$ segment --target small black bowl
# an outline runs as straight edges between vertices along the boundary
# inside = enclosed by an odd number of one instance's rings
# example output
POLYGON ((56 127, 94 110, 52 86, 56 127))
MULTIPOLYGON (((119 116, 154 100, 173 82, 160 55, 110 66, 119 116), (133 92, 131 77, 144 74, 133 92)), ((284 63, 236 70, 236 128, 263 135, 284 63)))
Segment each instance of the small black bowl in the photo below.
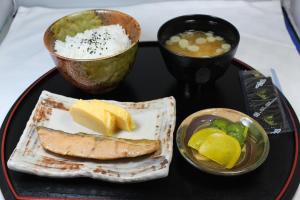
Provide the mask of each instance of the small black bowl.
POLYGON ((202 84, 214 83, 216 79, 220 77, 224 74, 236 52, 240 38, 238 30, 229 22, 220 18, 212 16, 196 14, 197 15, 187 15, 174 18, 163 24, 160 28, 157 35, 161 53, 169 71, 178 81, 189 86, 187 88, 197 85, 202 84), (217 56, 206 58, 202 58, 190 57, 177 54, 169 50, 165 46, 165 42, 172 36, 189 30, 194 31, 201 31, 205 32, 212 31, 217 35, 222 37, 231 45, 231 49, 225 53, 217 56))

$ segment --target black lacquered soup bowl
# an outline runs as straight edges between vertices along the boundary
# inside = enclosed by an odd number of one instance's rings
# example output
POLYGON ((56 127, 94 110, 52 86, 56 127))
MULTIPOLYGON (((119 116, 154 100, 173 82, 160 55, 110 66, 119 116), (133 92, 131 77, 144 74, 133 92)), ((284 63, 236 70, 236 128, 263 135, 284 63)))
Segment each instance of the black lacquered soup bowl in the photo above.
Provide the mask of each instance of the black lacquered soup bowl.
POLYGON ((213 83, 224 74, 235 54, 239 43, 240 37, 238 30, 232 24, 225 20, 214 16, 195 14, 197 15, 187 15, 174 18, 164 23, 159 29, 157 36, 160 49, 162 55, 169 71, 179 82, 190 86, 202 84, 213 83), (206 32, 211 31, 215 34, 224 38, 225 41, 231 45, 231 49, 225 53, 214 57, 190 57, 178 54, 169 50, 165 47, 165 43, 170 37, 186 31, 201 31, 206 32))

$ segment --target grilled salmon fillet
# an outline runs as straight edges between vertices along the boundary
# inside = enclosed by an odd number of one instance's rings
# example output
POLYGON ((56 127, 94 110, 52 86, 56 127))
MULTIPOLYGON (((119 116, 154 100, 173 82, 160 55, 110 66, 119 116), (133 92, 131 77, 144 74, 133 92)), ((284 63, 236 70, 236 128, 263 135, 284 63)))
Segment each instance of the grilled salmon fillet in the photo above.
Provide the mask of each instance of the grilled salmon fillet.
POLYGON ((152 140, 142 139, 138 140, 124 139, 106 136, 98 135, 92 135, 83 133, 71 134, 61 131, 51 129, 43 127, 38 127, 37 130, 40 142, 44 149, 61 155, 102 160, 110 160, 122 158, 129 158, 136 157, 152 153, 156 151, 160 148, 160 140, 152 140))

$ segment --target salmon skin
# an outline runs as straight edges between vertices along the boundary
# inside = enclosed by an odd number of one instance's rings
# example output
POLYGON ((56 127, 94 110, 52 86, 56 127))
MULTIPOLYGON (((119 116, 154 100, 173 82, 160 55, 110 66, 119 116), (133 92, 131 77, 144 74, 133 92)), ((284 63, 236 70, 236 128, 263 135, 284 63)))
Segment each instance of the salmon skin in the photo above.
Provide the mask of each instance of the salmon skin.
POLYGON ((124 158, 131 158, 153 153, 160 148, 160 140, 156 140, 138 139, 140 140, 124 139, 99 135, 93 135, 82 133, 71 134, 61 131, 51 129, 43 127, 37 127, 37 131, 41 144, 43 148, 51 152, 66 156, 72 156, 76 157, 93 159, 104 160, 110 160, 124 158))

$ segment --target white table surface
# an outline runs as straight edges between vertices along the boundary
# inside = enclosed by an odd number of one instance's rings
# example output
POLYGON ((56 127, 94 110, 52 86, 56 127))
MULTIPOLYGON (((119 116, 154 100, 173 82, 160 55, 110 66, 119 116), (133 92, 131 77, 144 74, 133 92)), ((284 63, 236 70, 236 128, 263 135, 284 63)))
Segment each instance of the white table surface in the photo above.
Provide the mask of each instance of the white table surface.
MULTIPOLYGON (((291 40, 285 27, 282 13, 279 1, 254 2, 232 1, 234 2, 212 1, 187 1, 183 2, 168 2, 136 5, 127 7, 115 7, 113 8, 127 13, 133 16, 140 22, 142 29, 141 41, 151 41, 156 40, 156 34, 159 26, 169 19, 184 14, 208 14, 217 16, 226 19, 235 25, 240 32, 241 38, 240 44, 236 56, 237 58, 242 60, 266 75, 270 75, 270 68, 275 69, 281 85, 282 90, 293 107, 298 117, 300 116, 300 93, 299 95, 300 82, 298 78, 300 73, 300 58, 291 40)), ((25 89, 35 80, 54 66, 54 64, 43 45, 43 34, 46 28, 54 21, 60 17, 80 9, 52 9, 36 7, 27 8, 20 7, 7 36, 0 46, 0 121, 1 124, 7 113, 14 102, 25 89)), ((300 191, 295 195, 294 199, 300 199, 300 191)))

